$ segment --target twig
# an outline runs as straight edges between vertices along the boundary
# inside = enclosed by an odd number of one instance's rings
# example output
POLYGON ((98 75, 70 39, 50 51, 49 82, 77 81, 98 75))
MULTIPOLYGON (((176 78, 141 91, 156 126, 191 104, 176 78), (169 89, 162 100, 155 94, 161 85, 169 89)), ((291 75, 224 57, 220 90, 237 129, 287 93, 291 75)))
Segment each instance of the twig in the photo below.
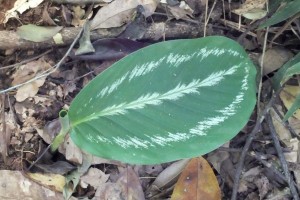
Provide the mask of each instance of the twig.
POLYGON ((51 68, 47 70, 41 74, 25 82, 14 86, 0 91, 0 94, 7 92, 20 87, 24 85, 32 82, 41 78, 46 77, 57 70, 67 57, 70 53, 73 48, 80 37, 83 31, 83 28, 82 28, 76 37, 73 42, 70 46, 68 50, 58 63, 51 68))
MULTIPOLYGON (((257 152, 256 152, 253 151, 248 153, 249 156, 253 157, 260 162, 266 167, 269 169, 281 179, 285 181, 287 184, 287 180, 285 176, 280 172, 270 163, 264 160, 267 156, 265 156, 257 152)), ((229 152, 238 153, 242 152, 242 149, 235 148, 219 147, 218 150, 220 151, 224 151, 229 152)), ((296 187, 296 183, 294 182, 293 183, 296 187)))
POLYGON ((1 152, 3 159, 5 164, 7 164, 7 136, 6 129, 5 112, 5 96, 7 95, 3 94, 1 95, 2 109, 2 129, 1 138, 0 136, 1 140, 0 143, 2 147, 1 152))
POLYGON ((204 30, 203 33, 205 38, 206 34, 206 25, 208 10, 208 0, 206 0, 205 4, 206 2, 205 9, 205 13, 204 26, 204 30))
MULTIPOLYGON (((220 19, 220 23, 221 21, 224 25, 225 26, 236 30, 240 32, 244 32, 247 31, 247 27, 245 25, 241 25, 241 27, 237 27, 239 26, 239 24, 234 22, 222 19, 220 19)), ((258 36, 254 33, 250 31, 249 32, 248 30, 247 35, 249 35, 253 37, 257 37, 258 36)))
POLYGON ((43 156, 47 153, 50 148, 52 144, 53 143, 49 144, 45 150, 43 151, 41 155, 39 155, 39 156, 36 160, 31 163, 31 164, 27 169, 29 172, 30 170, 43 156))
POLYGON ((261 98, 262 82, 262 78, 263 70, 265 55, 267 43, 268 33, 269 27, 267 27, 267 28, 264 39, 263 49, 262 54, 262 58, 260 64, 261 68, 259 69, 261 69, 260 74, 261 74, 259 83, 258 92, 257 103, 258 101, 257 105, 258 115, 259 117, 260 112, 260 108, 259 103, 261 98))
POLYGON ((300 16, 300 13, 297 14, 287 21, 280 29, 275 35, 272 39, 270 43, 270 45, 272 45, 275 39, 279 37, 278 36, 282 34, 284 31, 285 30, 290 26, 292 22, 300 16))
POLYGON ((283 88, 282 86, 272 97, 262 112, 260 117, 258 118, 254 127, 248 137, 245 144, 238 163, 235 176, 234 179, 233 191, 232 193, 231 200, 236 200, 238 188, 239 186, 240 178, 242 171, 244 163, 245 158, 252 142, 256 134, 259 130, 261 126, 262 121, 264 120, 265 116, 269 111, 269 110, 273 105, 275 101, 283 88))
MULTIPOLYGON (((202 23, 196 20, 183 18, 181 20, 196 24, 198 25, 202 23)), ((164 16, 169 18, 169 15, 165 13, 155 12, 154 11, 153 15, 164 16)))
POLYGON ((270 114, 268 113, 266 116, 266 120, 270 130, 271 136, 273 140, 274 144, 275 147, 280 161, 288 184, 290 189, 290 191, 294 199, 295 200, 299 200, 299 196, 297 191, 293 183, 293 181, 290 173, 288 167, 287 162, 284 156, 280 145, 279 140, 277 137, 276 131, 271 118, 270 114))
POLYGON ((291 28, 290 28, 294 34, 295 36, 296 34, 296 36, 300 41, 300 36, 299 35, 293 27, 294 26, 290 25, 291 28))
MULTIPOLYGON (((207 17, 207 11, 209 10, 206 10, 205 17, 204 32, 204 38, 206 35, 206 27, 208 23, 213 10, 214 10, 214 8, 216 4, 216 0, 214 0, 214 2, 210 11, 207 17)), ((208 2, 207 0, 206 8, 208 9, 208 2)))
POLYGON ((222 0, 222 4, 223 10, 222 8, 223 14, 223 18, 225 19, 223 19, 225 22, 224 26, 225 25, 226 27, 226 15, 225 8, 225 4, 224 0, 222 0))
MULTIPOLYGON (((41 42, 34 42, 26 40, 20 38, 15 31, 5 31, 7 30, 0 31, 0 50, 15 49, 21 50, 22 49, 28 50, 29 49, 38 49, 55 48, 70 45, 74 40, 76 36, 82 28, 78 27, 65 27, 60 32, 63 38, 64 44, 56 44, 53 40, 49 40, 41 42)), ((203 36, 203 27, 202 23, 198 24, 188 24, 184 22, 178 21, 172 21, 167 23, 163 22, 151 23, 146 29, 144 35, 138 40, 158 40, 163 36, 161 31, 163 26, 165 26, 165 32, 166 38, 191 38, 203 36)), ((100 39, 110 38, 114 38, 120 35, 124 30, 124 26, 120 27, 105 29, 98 29, 91 32, 91 40, 94 41, 100 39)), ((211 34, 215 34, 219 33, 218 30, 211 30, 214 32, 211 34)))
POLYGON ((248 33, 248 32, 253 30, 257 28, 261 23, 262 22, 269 17, 273 15, 274 12, 268 12, 268 14, 264 17, 260 19, 248 26, 248 27, 239 37, 237 41, 240 43, 241 43, 248 33))
POLYGON ((11 68, 19 66, 25 64, 29 62, 37 59, 51 52, 53 50, 51 49, 50 49, 45 52, 41 54, 31 58, 24 60, 19 63, 17 63, 10 65, 2 67, 0 67, 0 70, 11 68))
MULTIPOLYGON (((262 155, 256 152, 250 152, 249 155, 253 157, 260 162, 266 167, 269 169, 281 179, 285 181, 287 183, 288 183, 287 178, 280 172, 270 163, 264 160, 263 161, 262 155)), ((293 181, 294 186, 297 187, 296 183, 293 181)))
POLYGON ((71 82, 75 82, 81 79, 82 78, 83 78, 89 75, 94 73, 93 69, 92 71, 86 73, 81 76, 77 77, 73 80, 69 81, 71 82))

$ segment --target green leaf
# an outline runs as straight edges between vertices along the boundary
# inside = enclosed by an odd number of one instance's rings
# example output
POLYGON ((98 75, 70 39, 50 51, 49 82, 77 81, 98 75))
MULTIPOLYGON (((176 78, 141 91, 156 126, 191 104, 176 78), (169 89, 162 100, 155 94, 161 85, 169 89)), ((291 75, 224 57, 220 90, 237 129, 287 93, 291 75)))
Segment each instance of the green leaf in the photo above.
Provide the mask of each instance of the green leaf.
POLYGON ((260 29, 269 26, 276 24, 285 20, 300 12, 300 2, 299 0, 295 0, 293 1, 287 2, 285 6, 282 7, 279 11, 274 13, 271 18, 269 18, 266 22, 259 26, 260 29))
POLYGON ((275 90, 278 90, 280 87, 282 85, 292 76, 300 73, 300 53, 299 53, 291 59, 280 68, 276 73, 272 79, 272 83, 275 90))
POLYGON ((198 156, 209 152, 217 148, 231 139, 240 131, 247 122, 256 102, 256 87, 255 83, 256 69, 241 46, 234 41, 224 37, 215 36, 198 39, 192 39, 169 41, 155 44, 139 50, 120 60, 89 83, 77 96, 70 105, 69 116, 71 127, 71 137, 75 144, 84 150, 97 156, 129 163, 148 164, 160 163, 198 156))
POLYGON ((24 25, 18 28, 17 30, 17 34, 23 39, 24 39, 35 42, 42 42, 50 39, 59 32, 59 31, 63 28, 59 26, 53 27, 46 27, 38 26, 31 24, 27 24, 29 25, 24 25))

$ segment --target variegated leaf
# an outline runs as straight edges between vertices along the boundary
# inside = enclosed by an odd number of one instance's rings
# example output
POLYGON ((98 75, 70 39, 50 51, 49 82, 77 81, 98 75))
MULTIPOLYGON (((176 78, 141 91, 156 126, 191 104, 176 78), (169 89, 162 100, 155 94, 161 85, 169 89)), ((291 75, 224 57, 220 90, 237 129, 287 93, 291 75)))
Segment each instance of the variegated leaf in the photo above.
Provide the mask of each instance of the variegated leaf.
POLYGON ((71 104, 69 112, 71 127, 71 137, 75 143, 84 150, 100 157, 131 163, 150 164, 159 163, 198 156, 211 151, 225 143, 237 134, 247 122, 255 104, 255 80, 256 70, 246 53, 240 45, 233 41, 224 37, 215 36, 199 39, 191 39, 170 41, 158 43, 139 50, 120 60, 89 83, 78 95, 71 104))

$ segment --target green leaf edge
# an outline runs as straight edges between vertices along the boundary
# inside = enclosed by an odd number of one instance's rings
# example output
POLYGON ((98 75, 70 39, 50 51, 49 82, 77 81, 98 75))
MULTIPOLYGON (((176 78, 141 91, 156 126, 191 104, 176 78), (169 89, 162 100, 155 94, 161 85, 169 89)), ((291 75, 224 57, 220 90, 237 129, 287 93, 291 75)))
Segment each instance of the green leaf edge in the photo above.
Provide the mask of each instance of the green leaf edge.
POLYGON ((300 65, 299 67, 300 60, 300 53, 299 53, 291 59, 286 63, 277 71, 272 79, 272 84, 275 90, 277 90, 292 76, 296 74, 300 74, 300 65), (298 69, 299 68, 299 71, 298 69))
POLYGON ((290 108, 285 115, 283 119, 283 121, 287 121, 295 112, 296 111, 300 108, 300 94, 298 94, 297 97, 296 97, 294 102, 290 108))
POLYGON ((271 26, 278 23, 283 21, 296 14, 299 12, 300 12, 300 2, 299 0, 296 0, 289 2, 282 8, 277 12, 272 15, 267 21, 259 26, 258 29, 262 29, 268 26, 271 26))

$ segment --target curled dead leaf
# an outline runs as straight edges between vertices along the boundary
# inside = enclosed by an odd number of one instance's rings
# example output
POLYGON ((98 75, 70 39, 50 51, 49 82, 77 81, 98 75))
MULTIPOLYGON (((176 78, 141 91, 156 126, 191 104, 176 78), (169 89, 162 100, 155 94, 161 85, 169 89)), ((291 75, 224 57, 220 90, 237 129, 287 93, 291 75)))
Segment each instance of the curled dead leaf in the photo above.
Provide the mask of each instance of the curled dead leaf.
POLYGON ((40 86, 41 87, 44 83, 46 78, 41 78, 41 79, 34 81, 30 83, 24 85, 19 88, 18 88, 17 92, 15 96, 17 101, 20 102, 24 101, 25 100, 30 97, 34 97, 38 92, 40 86))
POLYGON ((253 20, 255 20, 263 18, 267 13, 266 9, 265 11, 266 0, 246 0, 244 4, 238 9, 233 10, 232 12, 245 17, 246 18, 253 20))
POLYGON ((102 7, 91 22, 91 28, 92 30, 102 28, 106 28, 119 27, 125 24, 131 20, 132 19, 132 15, 137 7, 139 5, 143 6, 145 12, 143 13, 146 17, 150 16, 154 12, 156 8, 158 3, 157 0, 116 0, 118 1, 114 1, 106 6, 102 7))

